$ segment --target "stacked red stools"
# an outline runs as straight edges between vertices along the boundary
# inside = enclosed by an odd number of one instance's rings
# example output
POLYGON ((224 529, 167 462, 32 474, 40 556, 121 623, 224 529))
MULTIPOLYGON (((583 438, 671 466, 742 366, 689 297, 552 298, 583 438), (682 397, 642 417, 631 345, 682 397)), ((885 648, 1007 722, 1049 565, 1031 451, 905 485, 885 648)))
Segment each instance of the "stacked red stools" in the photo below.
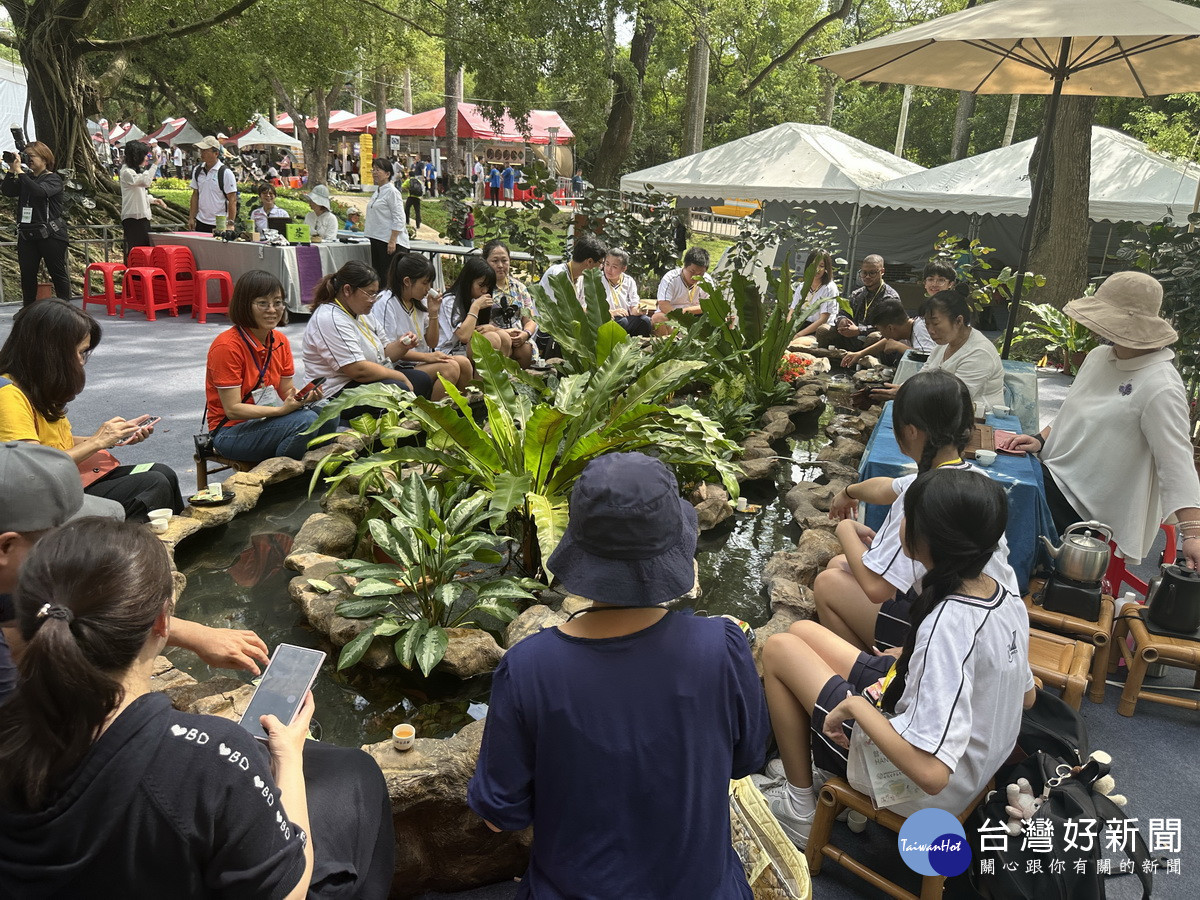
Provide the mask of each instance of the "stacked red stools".
POLYGON ((126 270, 125 264, 117 262, 93 262, 86 265, 84 278, 82 303, 85 310, 88 303, 93 303, 106 306, 107 315, 111 316, 115 314, 118 303, 118 297, 114 281, 115 274, 126 270), (91 289, 91 277, 93 272, 100 274, 102 278, 102 293, 93 293, 91 289))
POLYGON ((155 247, 154 264, 163 270, 171 280, 181 305, 191 305, 193 317, 197 317, 200 323, 206 323, 208 313, 220 313, 227 316, 233 290, 233 281, 229 272, 220 270, 198 270, 191 250, 188 246, 165 245, 155 247), (215 281, 218 286, 219 300, 215 303, 209 302, 209 281, 215 281))
POLYGON ((151 322, 156 320, 156 310, 169 310, 172 316, 178 316, 178 306, 172 284, 161 268, 149 266, 139 266, 126 269, 123 289, 120 301, 121 310, 120 317, 124 318, 127 309, 143 311, 151 322))
POLYGON ((128 267, 148 267, 153 265, 153 247, 142 246, 129 249, 127 255, 127 259, 126 263, 128 267))

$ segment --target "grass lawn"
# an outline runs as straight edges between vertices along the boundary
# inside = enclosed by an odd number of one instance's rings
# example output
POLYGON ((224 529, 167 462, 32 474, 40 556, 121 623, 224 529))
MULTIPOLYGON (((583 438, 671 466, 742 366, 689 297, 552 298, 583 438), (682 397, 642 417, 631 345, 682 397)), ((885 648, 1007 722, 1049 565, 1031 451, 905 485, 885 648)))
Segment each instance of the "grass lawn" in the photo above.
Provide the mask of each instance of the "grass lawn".
POLYGON ((703 248, 709 252, 712 266, 716 265, 724 251, 734 243, 731 239, 697 232, 691 232, 689 238, 688 245, 703 248))

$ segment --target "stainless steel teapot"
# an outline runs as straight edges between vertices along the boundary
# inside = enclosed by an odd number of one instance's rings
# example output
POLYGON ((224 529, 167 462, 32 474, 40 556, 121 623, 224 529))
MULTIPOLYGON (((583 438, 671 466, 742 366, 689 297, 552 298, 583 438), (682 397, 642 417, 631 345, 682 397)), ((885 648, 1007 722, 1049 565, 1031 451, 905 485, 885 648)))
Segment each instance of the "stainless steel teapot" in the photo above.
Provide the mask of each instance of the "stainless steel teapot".
POLYGON ((1056 548, 1045 535, 1040 537, 1047 551, 1055 562, 1056 571, 1063 576, 1078 582, 1087 583, 1100 582, 1107 568, 1110 557, 1108 542, 1112 537, 1112 528, 1094 520, 1090 520, 1070 525, 1062 535, 1062 544, 1056 548), (1085 531, 1099 532, 1104 535, 1104 540, 1081 533, 1085 531))

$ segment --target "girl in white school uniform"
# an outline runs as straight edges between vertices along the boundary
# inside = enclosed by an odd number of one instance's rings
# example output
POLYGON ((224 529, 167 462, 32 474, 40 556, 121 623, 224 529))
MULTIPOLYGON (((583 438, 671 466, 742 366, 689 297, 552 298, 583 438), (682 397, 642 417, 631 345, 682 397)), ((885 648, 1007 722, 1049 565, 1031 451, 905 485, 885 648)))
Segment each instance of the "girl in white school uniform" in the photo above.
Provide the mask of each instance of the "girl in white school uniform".
MULTIPOLYGON (((900 538, 904 491, 916 480, 917 474, 895 478, 879 477, 847 486, 834 498, 829 515, 842 520, 836 532, 843 550, 814 581, 814 595, 820 623, 848 642, 863 650, 893 651, 903 645, 909 631, 909 614, 926 567, 903 551, 900 538), (878 533, 853 520, 859 501, 891 507, 878 533)), ((967 385, 945 369, 919 372, 901 386, 892 409, 894 431, 901 451, 916 461, 918 474, 936 468, 975 469, 961 458, 973 426, 973 406, 967 385)), ((1020 594, 1016 576, 1008 563, 1008 547, 1003 535, 984 571, 1016 595, 1020 594)))
POLYGON ((984 571, 1006 526, 1007 502, 1003 487, 985 476, 969 471, 942 468, 925 472, 905 491, 901 542, 906 553, 926 567, 922 590, 914 606, 911 629, 898 658, 864 652, 813 621, 798 622, 786 633, 769 637, 763 656, 766 696, 786 781, 767 789, 771 810, 794 843, 804 849, 815 813, 816 790, 812 769, 845 778, 852 730, 859 728, 922 793, 891 808, 903 817, 932 806, 959 815, 982 789, 1015 746, 1023 708, 1034 702, 1034 684, 1028 661, 1028 616, 1020 597, 984 571))
POLYGON ((824 325, 833 323, 839 308, 838 300, 839 292, 837 284, 833 282, 833 262, 830 253, 818 251, 814 254, 818 259, 810 285, 806 285, 802 283, 796 288, 792 300, 789 317, 799 308, 803 310, 814 304, 819 304, 808 316, 806 325, 795 336, 800 337, 815 333, 817 329, 824 325))
POLYGON ((438 376, 443 376, 461 390, 473 378, 473 366, 467 357, 453 355, 431 349, 437 342, 436 327, 440 311, 441 296, 430 292, 435 272, 433 264, 423 254, 401 252, 391 255, 388 276, 388 290, 381 292, 372 311, 381 329, 390 340, 406 334, 416 334, 418 342, 405 358, 417 369, 428 374, 433 381, 432 399, 437 400, 447 396, 438 376))

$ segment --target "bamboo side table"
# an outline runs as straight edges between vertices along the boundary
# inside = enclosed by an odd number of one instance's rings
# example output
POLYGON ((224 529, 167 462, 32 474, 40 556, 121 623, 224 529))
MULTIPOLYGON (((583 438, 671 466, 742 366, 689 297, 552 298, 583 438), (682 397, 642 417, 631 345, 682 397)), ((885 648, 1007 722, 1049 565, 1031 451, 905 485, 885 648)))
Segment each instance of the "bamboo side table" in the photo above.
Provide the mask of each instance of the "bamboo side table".
POLYGON ((1200 689, 1200 641, 1154 634, 1148 630, 1143 617, 1146 613, 1144 607, 1126 607, 1117 618, 1108 665, 1109 672, 1116 672, 1119 659, 1124 659, 1128 672, 1127 678, 1118 707, 1118 712, 1125 716, 1133 716, 1137 702, 1141 699, 1194 710, 1200 710, 1200 700, 1142 689, 1148 665, 1156 663, 1193 670, 1197 672, 1193 685, 1200 689), (1132 649, 1127 642, 1127 638, 1132 638, 1132 649))
POLYGON ((1040 592, 1045 582, 1041 579, 1033 579, 1030 584, 1028 593, 1023 597, 1032 627, 1063 634, 1086 641, 1096 648, 1091 662, 1088 696, 1091 701, 1098 704, 1103 702, 1109 654, 1106 648, 1110 642, 1113 630, 1115 602, 1111 596, 1102 595, 1099 620, 1095 621, 1045 610, 1033 600, 1034 595, 1040 592))

